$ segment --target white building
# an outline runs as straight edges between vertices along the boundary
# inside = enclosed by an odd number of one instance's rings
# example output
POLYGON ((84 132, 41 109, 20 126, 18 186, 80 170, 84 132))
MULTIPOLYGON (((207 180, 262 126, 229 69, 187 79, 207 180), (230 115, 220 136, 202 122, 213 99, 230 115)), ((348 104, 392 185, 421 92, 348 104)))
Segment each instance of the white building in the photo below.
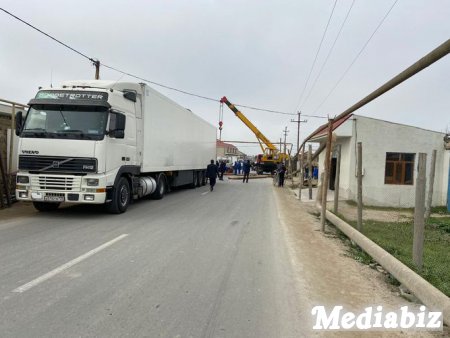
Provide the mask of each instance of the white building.
MULTIPOLYGON (((427 153, 427 192, 432 153, 433 149, 437 149, 436 166, 433 199, 433 206, 447 205, 449 192, 449 171, 450 151, 446 145, 446 134, 419 128, 356 115, 352 115, 343 119, 333 122, 333 132, 336 137, 336 144, 341 144, 340 189, 340 198, 356 200, 357 188, 356 172, 357 168, 357 143, 362 141, 363 193, 363 203, 367 205, 395 207, 414 207, 416 185, 418 153, 427 153)), ((318 142, 322 144, 326 141, 328 128, 320 128, 308 137, 310 142, 318 142)), ((336 164, 336 152, 333 153, 329 188, 334 189, 336 164)), ((325 150, 319 155, 319 165, 320 171, 324 171, 325 150)))

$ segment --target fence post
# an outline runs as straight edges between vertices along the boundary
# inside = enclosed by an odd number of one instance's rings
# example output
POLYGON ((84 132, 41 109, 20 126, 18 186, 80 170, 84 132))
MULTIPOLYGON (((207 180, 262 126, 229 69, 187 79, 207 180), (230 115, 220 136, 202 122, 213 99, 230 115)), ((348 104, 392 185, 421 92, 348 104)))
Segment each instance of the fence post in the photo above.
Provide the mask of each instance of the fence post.
POLYGON ((340 172, 341 152, 341 146, 339 143, 336 147, 337 152, 336 167, 335 187, 334 196, 334 213, 337 214, 338 210, 339 191, 340 181, 340 172))
POLYGON ((426 153, 419 153, 419 158, 417 170, 418 171, 416 181, 415 203, 414 216, 414 226, 413 249, 413 261, 416 266, 421 270, 423 265, 423 255, 424 233, 424 212, 425 202, 426 180, 426 153))
POLYGON ((433 150, 432 153, 430 170, 429 179, 429 187, 426 206, 425 211, 425 221, 428 221, 429 218, 431 213, 432 201, 434 187, 435 173, 436 158, 437 154, 437 150, 433 150))
POLYGON ((326 154, 324 164, 325 162, 325 168, 322 188, 322 192, 321 215, 321 228, 323 232, 325 231, 326 211, 327 201, 328 185, 330 170, 331 145, 332 141, 332 135, 333 119, 329 119, 328 126, 328 132, 326 150, 326 154))
POLYGON ((312 146, 310 143, 308 146, 308 182, 309 196, 309 200, 312 200, 312 179, 313 175, 312 170, 312 146))
POLYGON ((362 232, 362 212, 363 208, 362 189, 362 143, 358 141, 357 146, 357 199, 357 225, 358 231, 362 232))

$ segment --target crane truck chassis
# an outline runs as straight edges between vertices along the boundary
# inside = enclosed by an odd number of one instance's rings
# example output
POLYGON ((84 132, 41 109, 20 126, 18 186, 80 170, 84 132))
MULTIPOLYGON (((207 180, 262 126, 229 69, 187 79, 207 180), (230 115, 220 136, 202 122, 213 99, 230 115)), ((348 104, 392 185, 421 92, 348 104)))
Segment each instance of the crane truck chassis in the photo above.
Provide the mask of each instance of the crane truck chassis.
POLYGON ((288 155, 279 151, 276 147, 253 123, 224 96, 220 101, 220 103, 225 103, 234 113, 255 135, 257 139, 262 150, 263 154, 259 154, 256 159, 255 168, 258 174, 262 174, 265 172, 273 173, 276 169, 278 164, 287 160, 289 157, 288 155))

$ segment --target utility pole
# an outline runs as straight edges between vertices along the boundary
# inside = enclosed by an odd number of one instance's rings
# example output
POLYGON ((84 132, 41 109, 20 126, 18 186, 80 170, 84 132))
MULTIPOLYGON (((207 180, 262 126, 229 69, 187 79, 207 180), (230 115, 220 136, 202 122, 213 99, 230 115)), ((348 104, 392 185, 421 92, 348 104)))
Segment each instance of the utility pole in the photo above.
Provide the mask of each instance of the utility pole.
POLYGON ((287 134, 289 131, 287 129, 287 125, 283 131, 284 137, 284 149, 283 153, 287 154, 286 153, 286 140, 287 134))
POLYGON ((95 74, 95 80, 99 80, 100 65, 100 61, 99 60, 95 60, 94 62, 93 60, 93 65, 94 65, 96 69, 95 74))
POLYGON ((300 138, 300 127, 301 123, 305 123, 308 121, 306 120, 301 120, 301 113, 299 110, 297 113, 298 117, 297 120, 291 119, 291 122, 296 123, 297 123, 297 152, 298 156, 297 161, 297 170, 300 170, 300 161, 299 156, 300 156, 299 152, 299 148, 300 142, 299 144, 300 138))

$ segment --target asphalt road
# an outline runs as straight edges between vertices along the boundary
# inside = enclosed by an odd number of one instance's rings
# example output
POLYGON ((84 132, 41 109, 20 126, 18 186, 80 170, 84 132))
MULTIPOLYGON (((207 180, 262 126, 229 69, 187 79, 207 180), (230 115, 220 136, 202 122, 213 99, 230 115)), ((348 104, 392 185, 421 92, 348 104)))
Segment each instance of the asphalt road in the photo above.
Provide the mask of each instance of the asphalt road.
POLYGON ((259 179, 243 185, 240 181, 220 181, 212 193, 207 187, 173 192, 160 201, 143 200, 133 204, 124 215, 108 215, 95 208, 82 206, 69 207, 50 213, 27 212, 18 218, 0 220, 0 337, 270 337, 301 337, 307 318, 299 298, 298 279, 291 264, 282 228, 279 223, 275 200, 270 179, 259 179))

